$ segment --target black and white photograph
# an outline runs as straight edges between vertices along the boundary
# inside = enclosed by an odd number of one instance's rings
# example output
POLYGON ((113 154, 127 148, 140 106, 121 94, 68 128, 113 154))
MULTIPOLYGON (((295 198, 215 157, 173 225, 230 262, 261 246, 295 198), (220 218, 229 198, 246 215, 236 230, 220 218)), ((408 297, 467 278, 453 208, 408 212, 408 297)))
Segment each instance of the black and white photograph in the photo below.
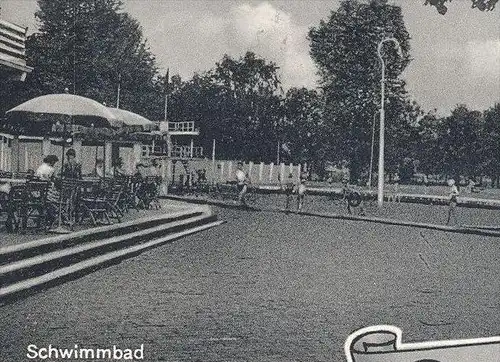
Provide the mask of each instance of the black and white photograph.
POLYGON ((500 362, 500 0, 0 0, 0 362, 116 361, 189 362, 500 362))

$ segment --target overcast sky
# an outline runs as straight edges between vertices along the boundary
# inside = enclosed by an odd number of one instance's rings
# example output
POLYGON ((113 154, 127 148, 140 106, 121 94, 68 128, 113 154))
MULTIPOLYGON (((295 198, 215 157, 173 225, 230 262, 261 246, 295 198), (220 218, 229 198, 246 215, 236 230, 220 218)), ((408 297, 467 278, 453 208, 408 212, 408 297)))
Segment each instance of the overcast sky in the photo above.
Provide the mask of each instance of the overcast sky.
MULTIPOLYGON (((331 10, 338 8, 339 0, 124 0, 126 10, 141 23, 144 33, 162 71, 170 67, 170 74, 178 73, 184 78, 190 78, 194 72, 210 69, 225 53, 237 57, 250 50, 267 59, 275 61, 279 65, 284 86, 316 86, 316 68, 309 55, 309 43, 306 37, 309 28, 318 25, 321 19, 327 19, 331 10)), ((439 15, 433 7, 423 6, 424 0, 390 0, 390 3, 402 6, 406 26, 412 38, 411 43, 413 60, 404 74, 410 94, 425 110, 438 109, 439 113, 445 115, 457 104, 463 103, 474 109, 483 110, 500 101, 500 7, 491 13, 484 13, 470 8, 470 0, 453 0, 446 16, 439 15)), ((31 33, 37 29, 34 14, 37 8, 36 0, 0 0, 1 18, 29 27, 31 33)))

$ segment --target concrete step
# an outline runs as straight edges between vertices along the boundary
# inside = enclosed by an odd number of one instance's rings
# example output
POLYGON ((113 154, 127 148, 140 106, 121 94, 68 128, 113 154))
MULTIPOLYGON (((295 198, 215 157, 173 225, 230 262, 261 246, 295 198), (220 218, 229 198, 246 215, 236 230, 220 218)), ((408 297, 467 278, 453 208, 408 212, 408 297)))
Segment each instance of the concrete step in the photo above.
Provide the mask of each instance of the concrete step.
POLYGON ((187 211, 153 218, 134 220, 136 228, 134 232, 131 224, 125 226, 126 233, 118 232, 115 228, 103 227, 110 232, 110 236, 103 235, 102 227, 88 230, 76 237, 72 234, 38 240, 34 242, 7 247, 0 250, 0 257, 11 260, 0 265, 0 302, 4 303, 30 292, 41 288, 49 284, 62 282, 70 277, 77 277, 109 264, 116 263, 123 259, 137 254, 147 249, 192 233, 222 224, 208 207, 194 207, 187 211))
POLYGON ((67 234, 52 236, 24 243, 21 243, 0 248, 0 266, 9 263, 45 253, 94 241, 128 234, 172 222, 188 219, 195 216, 199 216, 208 213, 212 213, 210 209, 199 207, 191 207, 179 210, 153 216, 144 217, 121 223, 91 228, 67 234))

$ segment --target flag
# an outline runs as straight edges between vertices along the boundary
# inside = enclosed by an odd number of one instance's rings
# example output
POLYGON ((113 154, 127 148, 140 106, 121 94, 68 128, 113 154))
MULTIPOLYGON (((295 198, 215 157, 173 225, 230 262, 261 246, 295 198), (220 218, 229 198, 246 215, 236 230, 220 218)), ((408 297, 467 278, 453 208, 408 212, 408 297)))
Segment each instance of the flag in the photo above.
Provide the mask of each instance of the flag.
POLYGON ((283 143, 281 147, 283 151, 289 155, 290 155, 291 151, 288 144, 287 143, 283 143))

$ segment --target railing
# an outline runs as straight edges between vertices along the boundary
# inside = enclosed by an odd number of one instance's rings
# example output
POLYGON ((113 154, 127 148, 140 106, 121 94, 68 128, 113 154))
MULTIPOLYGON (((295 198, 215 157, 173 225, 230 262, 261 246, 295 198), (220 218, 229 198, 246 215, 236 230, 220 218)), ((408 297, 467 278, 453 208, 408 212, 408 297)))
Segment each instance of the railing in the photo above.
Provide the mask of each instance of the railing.
POLYGON ((168 122, 168 131, 171 132, 199 132, 199 128, 195 128, 195 122, 193 121, 185 121, 183 122, 168 122))
POLYGON ((143 157, 147 157, 151 155, 161 155, 165 156, 169 153, 167 153, 167 148, 162 146, 156 145, 154 147, 150 145, 143 145, 142 148, 142 155, 143 157))
POLYGON ((174 145, 172 148, 171 156, 177 158, 198 158, 203 157, 203 147, 193 147, 192 150, 192 154, 191 151, 191 147, 189 146, 178 146, 174 145))
MULTIPOLYGON (((198 158, 203 157, 203 147, 193 147, 191 152, 191 146, 185 146, 173 145, 172 148, 171 157, 178 158, 198 158)), ((157 146, 154 147, 150 145, 142 145, 142 156, 147 157, 152 155, 159 156, 161 155, 166 156, 168 153, 167 147, 157 146)))

